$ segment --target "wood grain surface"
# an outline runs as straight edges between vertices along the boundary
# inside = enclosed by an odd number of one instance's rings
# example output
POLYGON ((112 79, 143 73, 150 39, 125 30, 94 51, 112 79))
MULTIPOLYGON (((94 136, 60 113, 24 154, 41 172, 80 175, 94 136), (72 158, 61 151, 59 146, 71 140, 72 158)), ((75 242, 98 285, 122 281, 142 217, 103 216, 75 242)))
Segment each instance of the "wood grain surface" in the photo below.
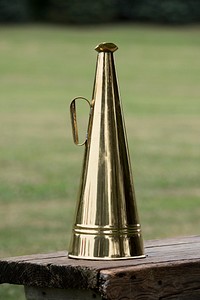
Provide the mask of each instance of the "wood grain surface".
POLYGON ((105 299, 114 300, 121 300, 160 299, 172 300, 176 299, 185 300, 196 300, 200 299, 200 236, 192 236, 183 238, 148 241, 145 244, 146 258, 114 261, 95 261, 68 259, 67 252, 63 251, 54 253, 34 255, 0 259, 0 283, 22 284, 21 285, 46 288, 79 289, 90 289, 99 292, 105 299))

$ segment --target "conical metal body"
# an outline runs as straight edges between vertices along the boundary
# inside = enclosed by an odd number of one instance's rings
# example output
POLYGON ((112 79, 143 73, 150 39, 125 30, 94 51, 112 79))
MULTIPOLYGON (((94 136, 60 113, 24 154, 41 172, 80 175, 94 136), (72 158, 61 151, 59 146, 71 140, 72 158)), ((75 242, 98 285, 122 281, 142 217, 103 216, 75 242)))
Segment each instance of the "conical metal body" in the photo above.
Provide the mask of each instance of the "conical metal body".
MULTIPOLYGON (((113 52, 118 49, 114 44, 108 43, 102 43, 94 49, 98 51, 97 62, 93 94, 91 104, 91 110, 88 128, 87 138, 85 144, 85 151, 81 182, 78 197, 78 201, 69 254, 70 258, 93 259, 126 259, 136 257, 145 257, 144 252, 140 225, 137 210, 131 169, 126 134, 119 94, 114 62, 113 52)), ((72 108, 72 123, 77 121, 72 108)))

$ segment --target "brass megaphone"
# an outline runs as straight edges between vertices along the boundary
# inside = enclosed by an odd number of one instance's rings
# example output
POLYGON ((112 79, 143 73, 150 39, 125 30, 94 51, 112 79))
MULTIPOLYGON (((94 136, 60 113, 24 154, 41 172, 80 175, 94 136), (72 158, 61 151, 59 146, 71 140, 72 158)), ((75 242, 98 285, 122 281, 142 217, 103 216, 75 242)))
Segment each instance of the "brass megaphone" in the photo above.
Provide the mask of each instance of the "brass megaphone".
MULTIPOLYGON (((81 181, 79 190, 75 221, 72 234, 69 255, 70 258, 74 258, 98 260, 105 260, 124 259, 145 257, 140 225, 137 210, 132 176, 126 135, 119 95, 118 87, 114 63, 113 52, 117 50, 117 46, 111 43, 102 43, 95 48, 98 54, 92 101, 90 102, 84 98, 90 105, 90 113, 86 140, 82 145, 85 144, 85 150, 81 181)), ((79 145, 76 112, 76 101, 82 97, 77 97, 71 103, 70 107, 74 142, 79 145)))

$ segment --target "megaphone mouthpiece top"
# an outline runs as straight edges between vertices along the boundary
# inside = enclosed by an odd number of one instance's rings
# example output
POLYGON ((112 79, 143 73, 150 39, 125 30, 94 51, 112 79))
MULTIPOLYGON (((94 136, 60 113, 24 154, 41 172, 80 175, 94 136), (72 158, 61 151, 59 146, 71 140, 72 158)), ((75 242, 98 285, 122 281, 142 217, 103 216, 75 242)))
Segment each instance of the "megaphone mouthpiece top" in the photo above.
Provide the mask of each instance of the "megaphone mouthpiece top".
POLYGON ((101 43, 95 47, 95 50, 98 52, 115 52, 118 48, 114 43, 104 42, 102 43, 101 43))

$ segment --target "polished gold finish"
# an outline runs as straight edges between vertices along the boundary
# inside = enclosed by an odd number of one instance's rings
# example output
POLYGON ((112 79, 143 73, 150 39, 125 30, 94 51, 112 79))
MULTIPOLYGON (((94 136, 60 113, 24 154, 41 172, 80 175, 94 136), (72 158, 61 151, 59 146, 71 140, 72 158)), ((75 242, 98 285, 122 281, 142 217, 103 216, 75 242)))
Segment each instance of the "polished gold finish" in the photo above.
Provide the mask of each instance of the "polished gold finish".
POLYGON ((76 98, 72 100, 70 107, 71 119, 72 126, 72 130, 74 142, 76 145, 81 146, 85 144, 87 140, 87 136, 84 142, 83 143, 79 143, 78 128, 77 124, 76 107, 76 101, 79 100, 85 100, 89 105, 90 106, 91 106, 90 102, 85 98, 81 97, 76 97, 76 98))
MULTIPOLYGON (((130 162, 126 135, 119 94, 114 62, 113 52, 117 50, 117 46, 111 43, 102 43, 95 48, 98 52, 97 62, 93 93, 92 100, 90 104, 90 114, 86 139, 84 143, 85 150, 81 181, 78 197, 78 201, 69 254, 69 258, 74 258, 100 260, 128 259, 133 258, 145 257, 144 252, 140 225, 137 210, 130 162)), ((80 99, 75 98, 72 102, 71 107, 71 114, 74 142, 78 145, 78 131, 76 119, 76 109, 75 102, 80 99)))

